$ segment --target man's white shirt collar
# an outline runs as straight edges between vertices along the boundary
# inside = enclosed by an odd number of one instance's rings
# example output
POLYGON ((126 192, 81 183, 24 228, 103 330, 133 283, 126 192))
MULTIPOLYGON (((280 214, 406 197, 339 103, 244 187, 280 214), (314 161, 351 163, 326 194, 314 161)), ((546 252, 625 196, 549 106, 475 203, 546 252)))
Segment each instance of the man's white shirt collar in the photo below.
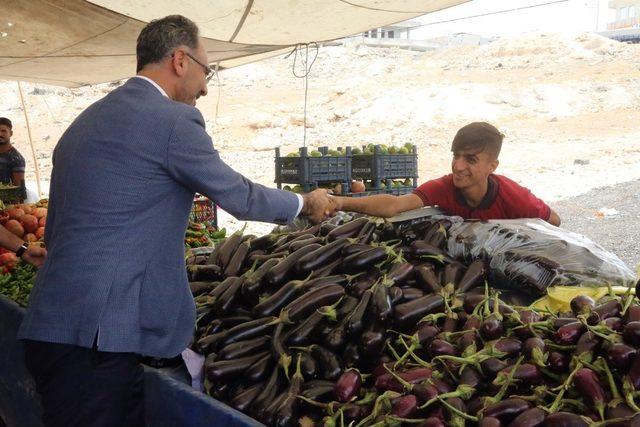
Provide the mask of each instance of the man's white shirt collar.
POLYGON ((168 98, 168 96, 167 94, 162 87, 158 85, 155 81, 145 76, 141 75, 136 75, 135 77, 143 79, 149 82, 159 90, 162 95, 168 98))

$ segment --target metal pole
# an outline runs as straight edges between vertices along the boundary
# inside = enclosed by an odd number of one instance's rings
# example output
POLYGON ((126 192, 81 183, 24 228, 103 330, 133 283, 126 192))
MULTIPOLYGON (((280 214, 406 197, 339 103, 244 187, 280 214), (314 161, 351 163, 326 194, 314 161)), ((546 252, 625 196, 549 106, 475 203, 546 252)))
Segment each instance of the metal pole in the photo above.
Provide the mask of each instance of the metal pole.
POLYGON ((17 82, 22 105, 26 123, 28 133, 28 137, 31 149, 33 162, 34 163, 36 178, 37 188, 38 194, 38 198, 40 198, 42 194, 41 190, 40 179, 39 167, 37 162, 35 149, 33 144, 26 104, 25 103, 23 93, 20 82, 17 82))

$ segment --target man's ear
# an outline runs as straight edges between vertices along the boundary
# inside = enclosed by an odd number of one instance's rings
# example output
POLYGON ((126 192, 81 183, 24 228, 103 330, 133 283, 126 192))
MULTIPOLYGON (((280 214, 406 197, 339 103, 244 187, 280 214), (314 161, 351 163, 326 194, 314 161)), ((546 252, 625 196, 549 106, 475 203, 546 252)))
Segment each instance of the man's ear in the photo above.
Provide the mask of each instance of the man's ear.
POLYGON ((182 50, 176 50, 171 58, 171 65, 174 71, 179 78, 185 75, 187 71, 187 67, 188 58, 182 50))

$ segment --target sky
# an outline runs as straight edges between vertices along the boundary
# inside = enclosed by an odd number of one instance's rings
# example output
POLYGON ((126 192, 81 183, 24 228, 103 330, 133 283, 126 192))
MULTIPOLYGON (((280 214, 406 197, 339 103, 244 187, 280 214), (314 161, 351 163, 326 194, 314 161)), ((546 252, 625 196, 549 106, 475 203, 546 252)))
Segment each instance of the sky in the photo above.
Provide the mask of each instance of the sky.
POLYGON ((615 11, 608 8, 608 0, 474 0, 461 5, 415 19, 422 27, 411 30, 411 38, 419 40, 448 35, 461 32, 481 35, 486 37, 505 36, 537 31, 554 32, 606 31, 606 24, 615 18, 615 11), (486 16, 472 17, 486 14, 486 16))

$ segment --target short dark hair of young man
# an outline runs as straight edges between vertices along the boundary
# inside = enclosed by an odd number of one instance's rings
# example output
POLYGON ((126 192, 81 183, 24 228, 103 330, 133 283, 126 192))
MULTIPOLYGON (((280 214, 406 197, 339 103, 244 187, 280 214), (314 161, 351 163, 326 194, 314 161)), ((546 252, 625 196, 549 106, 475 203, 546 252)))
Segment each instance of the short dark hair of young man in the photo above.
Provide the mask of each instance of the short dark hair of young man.
POLYGON ((383 194, 357 198, 335 197, 338 209, 363 213, 376 216, 391 217, 403 212, 425 206, 438 206, 447 213, 465 218, 486 220, 495 219, 540 218, 556 226, 560 226, 560 218, 548 205, 525 188, 508 178, 494 173, 499 164, 498 157, 500 153, 504 136, 496 127, 486 122, 474 122, 461 127, 452 140, 451 148, 452 154, 451 173, 442 177, 425 182, 410 194, 399 196, 383 194))

